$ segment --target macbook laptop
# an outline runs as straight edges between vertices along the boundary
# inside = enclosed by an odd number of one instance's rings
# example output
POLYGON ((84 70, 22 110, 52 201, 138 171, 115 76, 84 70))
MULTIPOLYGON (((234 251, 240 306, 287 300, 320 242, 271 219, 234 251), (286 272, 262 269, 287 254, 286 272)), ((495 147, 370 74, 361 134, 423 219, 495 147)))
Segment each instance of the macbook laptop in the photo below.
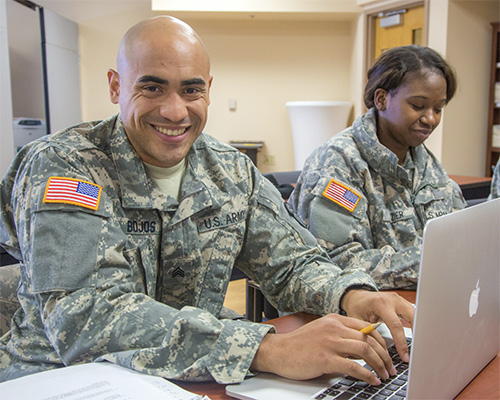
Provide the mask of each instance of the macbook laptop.
MULTIPOLYGON (((424 229, 423 244, 411 352, 406 386, 403 392, 408 399, 422 399, 453 398, 496 356, 500 348, 500 198, 450 214, 430 220, 424 229)), ((329 387, 341 387, 346 378, 332 375, 306 381, 289 380, 272 374, 261 373, 238 384, 226 386, 226 394, 238 399, 253 400, 269 400, 273 399, 302 400, 315 398, 329 400, 336 397, 335 390, 324 391, 329 387)), ((365 393, 363 398, 370 399, 389 398, 390 394, 371 389, 378 388, 370 386, 356 391, 365 393)), ((385 337, 389 331, 385 327, 385 332, 381 332, 385 337)), ((354 394, 340 398, 355 398, 354 394)), ((407 336, 411 337, 411 331, 407 331, 407 336)))

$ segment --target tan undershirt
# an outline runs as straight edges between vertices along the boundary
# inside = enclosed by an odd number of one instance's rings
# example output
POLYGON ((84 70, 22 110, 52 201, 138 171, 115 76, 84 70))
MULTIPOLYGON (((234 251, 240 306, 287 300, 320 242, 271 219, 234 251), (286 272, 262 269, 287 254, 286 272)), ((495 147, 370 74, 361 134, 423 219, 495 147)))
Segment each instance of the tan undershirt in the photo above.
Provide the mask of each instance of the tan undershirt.
POLYGON ((187 165, 186 159, 184 159, 178 164, 169 168, 160 167, 144 163, 147 174, 153 182, 164 194, 169 195, 175 198, 179 201, 181 184, 187 165))

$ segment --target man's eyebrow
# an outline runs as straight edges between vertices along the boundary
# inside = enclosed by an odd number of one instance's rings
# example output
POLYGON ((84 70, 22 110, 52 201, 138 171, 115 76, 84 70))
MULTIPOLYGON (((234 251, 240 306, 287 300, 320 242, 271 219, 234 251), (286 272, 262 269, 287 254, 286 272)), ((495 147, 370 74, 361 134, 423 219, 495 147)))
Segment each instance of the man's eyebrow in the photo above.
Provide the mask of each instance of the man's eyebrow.
MULTIPOLYGON (((150 83, 165 84, 169 84, 168 80, 156 76, 150 75, 147 75, 143 76, 138 79, 138 83, 147 83, 152 82, 150 83)), ((181 83, 182 86, 201 85, 203 86, 207 84, 206 83, 202 78, 194 78, 190 79, 184 80, 181 83)))
POLYGON ((149 75, 145 75, 138 79, 138 82, 141 83, 147 83, 149 82, 161 84, 168 84, 168 81, 162 78, 155 76, 149 75))
POLYGON ((194 78, 192 79, 185 80, 181 82, 182 86, 199 85, 206 85, 206 81, 200 78, 194 78))

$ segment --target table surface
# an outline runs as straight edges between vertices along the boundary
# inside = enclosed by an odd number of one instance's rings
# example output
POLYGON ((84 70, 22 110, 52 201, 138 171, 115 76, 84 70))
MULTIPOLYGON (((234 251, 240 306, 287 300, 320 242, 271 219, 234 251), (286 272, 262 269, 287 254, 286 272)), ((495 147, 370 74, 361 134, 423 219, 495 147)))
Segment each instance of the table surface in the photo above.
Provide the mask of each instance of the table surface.
MULTIPOLYGON (((464 175, 448 175, 450 179, 454 181, 462 188, 468 188, 487 185, 491 184, 492 178, 490 177, 462 176, 464 175)), ((292 186, 295 187, 297 183, 291 183, 292 186)))
MULTIPOLYGON (((500 351, 496 356, 455 399, 500 399, 500 351)), ((199 394, 206 395, 212 400, 230 400, 235 398, 233 398, 225 394, 225 385, 218 384, 214 382, 182 382, 176 381, 175 383, 187 390, 199 394)), ((303 313, 292 314, 265 322, 276 326, 278 332, 285 333, 293 330, 317 318, 317 316, 303 313)), ((416 291, 397 291, 397 293, 411 302, 415 302, 416 291)))
POLYGON ((492 178, 490 177, 479 177, 471 176, 453 175, 449 175, 449 178, 453 180, 460 186, 471 186, 491 183, 492 178))

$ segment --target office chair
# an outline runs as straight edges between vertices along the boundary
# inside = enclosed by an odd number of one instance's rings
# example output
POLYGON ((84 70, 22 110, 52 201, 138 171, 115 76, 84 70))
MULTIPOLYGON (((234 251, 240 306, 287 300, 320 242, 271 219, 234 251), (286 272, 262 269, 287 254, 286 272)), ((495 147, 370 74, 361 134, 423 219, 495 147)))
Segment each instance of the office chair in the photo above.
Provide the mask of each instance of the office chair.
POLYGON ((272 182, 271 183, 280 191, 281 195, 284 200, 288 200, 288 199, 294 188, 292 184, 296 183, 301 171, 288 171, 284 172, 280 172, 268 173, 262 175, 272 182))

